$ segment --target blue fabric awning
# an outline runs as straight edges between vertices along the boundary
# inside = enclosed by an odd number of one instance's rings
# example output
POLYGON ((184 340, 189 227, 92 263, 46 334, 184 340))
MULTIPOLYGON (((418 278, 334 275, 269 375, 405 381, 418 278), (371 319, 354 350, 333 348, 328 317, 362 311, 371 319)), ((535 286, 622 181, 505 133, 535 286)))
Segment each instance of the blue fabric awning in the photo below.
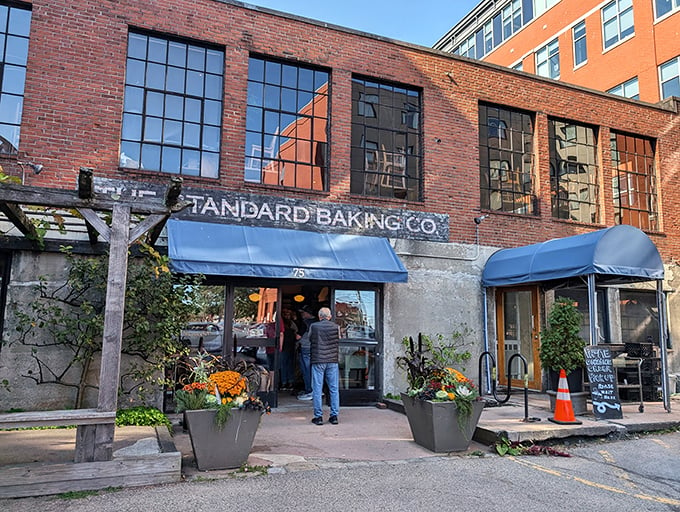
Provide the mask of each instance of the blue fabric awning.
POLYGON ((383 238, 270 228, 197 222, 170 219, 167 224, 169 255, 172 271, 189 274, 246 276, 251 277, 370 282, 407 282, 407 271, 387 240, 383 238))
POLYGON ((598 275, 623 277, 634 281, 663 279, 664 273, 663 262, 655 245, 643 231, 625 224, 612 227, 580 235, 550 240, 542 243, 515 248, 499 250, 488 259, 482 275, 482 285, 486 287, 495 286, 507 286, 528 283, 549 281, 593 274, 598 275))

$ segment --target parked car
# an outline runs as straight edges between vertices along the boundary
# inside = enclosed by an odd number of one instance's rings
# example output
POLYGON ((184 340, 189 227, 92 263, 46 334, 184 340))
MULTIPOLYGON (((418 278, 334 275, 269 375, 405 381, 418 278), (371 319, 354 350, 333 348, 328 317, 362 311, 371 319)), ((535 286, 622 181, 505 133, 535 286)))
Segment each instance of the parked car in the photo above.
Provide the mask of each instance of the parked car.
POLYGON ((191 322, 181 332, 181 339, 184 344, 194 350, 202 349, 210 353, 219 354, 222 352, 223 338, 223 329, 221 324, 210 322, 191 322))
POLYGON ((370 326, 360 325, 349 325, 346 330, 346 337, 354 339, 375 339, 375 332, 374 328, 370 326))

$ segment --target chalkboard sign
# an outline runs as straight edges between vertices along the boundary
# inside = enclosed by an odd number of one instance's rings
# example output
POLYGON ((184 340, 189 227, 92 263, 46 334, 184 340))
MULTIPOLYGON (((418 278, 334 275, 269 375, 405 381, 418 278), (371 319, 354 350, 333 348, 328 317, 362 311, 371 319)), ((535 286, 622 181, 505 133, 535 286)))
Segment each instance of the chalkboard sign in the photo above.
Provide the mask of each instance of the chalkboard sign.
POLYGON ((584 348, 587 372, 590 385, 590 389, 594 415, 598 419, 619 419, 623 417, 618 391, 616 370, 613 365, 610 348, 599 346, 589 346, 584 348))

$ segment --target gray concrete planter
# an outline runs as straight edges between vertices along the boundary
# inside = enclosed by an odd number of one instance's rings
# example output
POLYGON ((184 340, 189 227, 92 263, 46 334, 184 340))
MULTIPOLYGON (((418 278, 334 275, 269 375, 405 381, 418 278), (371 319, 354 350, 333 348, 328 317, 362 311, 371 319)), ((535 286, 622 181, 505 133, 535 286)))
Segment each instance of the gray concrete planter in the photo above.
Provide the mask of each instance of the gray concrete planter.
POLYGON ((193 451, 197 465, 199 470, 229 469, 238 468, 247 461, 262 414, 262 411, 236 408, 231 410, 230 418, 221 430, 214 423, 216 410, 190 410, 184 412, 185 424, 189 432, 193 451))
MULTIPOLYGON (((570 392, 570 398, 574 415, 582 415, 588 413, 587 399, 591 396, 589 392, 582 391, 580 392, 570 392)), ((549 397, 550 403, 550 411, 554 412, 555 408, 557 391, 548 390, 546 392, 549 397)))
POLYGON ((422 400, 417 400, 402 392, 402 400, 414 440, 418 444, 436 453, 463 451, 469 447, 484 406, 484 401, 478 401, 473 404, 472 414, 465 424, 465 428, 461 430, 458 420, 458 410, 455 402, 437 402, 422 400))

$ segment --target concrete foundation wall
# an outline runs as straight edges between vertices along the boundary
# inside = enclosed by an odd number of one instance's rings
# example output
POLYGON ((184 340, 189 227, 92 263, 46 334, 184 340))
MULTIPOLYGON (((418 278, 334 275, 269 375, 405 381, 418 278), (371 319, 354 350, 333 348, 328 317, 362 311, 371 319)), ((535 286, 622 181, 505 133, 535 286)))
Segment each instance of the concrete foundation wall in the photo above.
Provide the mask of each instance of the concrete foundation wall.
MULTIPOLYGON (((83 369, 77 365, 71 370, 66 371, 67 364, 73 356, 72 350, 66 346, 49 345, 53 340, 46 330, 37 329, 35 336, 29 337, 22 342, 16 329, 18 324, 17 310, 28 313, 29 304, 39 296, 39 276, 46 276, 47 289, 51 290, 63 284, 68 275, 68 264, 64 255, 58 253, 36 252, 17 252, 13 254, 11 276, 8 286, 3 343, 0 349, 0 412, 15 409, 28 410, 51 410, 76 408, 77 385, 83 369), (35 348, 43 364, 39 364, 32 353, 35 348), (62 383, 36 383, 36 379, 44 381, 59 381, 62 383), (6 379, 7 385, 1 385, 6 379)), ((81 407, 97 407, 100 369, 100 353, 98 352, 87 368, 84 380, 88 386, 84 389, 81 407)), ((146 402, 157 407, 162 405, 162 389, 147 398, 146 402)), ((119 407, 137 405, 137 397, 125 397, 120 399, 119 407)), ((123 355, 120 372, 125 373, 126 368, 135 363, 131 357, 123 355)))
POLYGON ((409 274, 408 283, 387 284, 385 288, 384 323, 385 342, 383 355, 384 373, 384 392, 396 394, 406 389, 405 375, 396 366, 396 357, 403 354, 401 339, 411 336, 416 340, 419 332, 429 335, 441 334, 447 336, 456 331, 463 332, 466 327, 470 332, 465 339, 473 356, 465 367, 466 375, 477 382, 477 363, 479 355, 483 350, 483 320, 481 273, 485 260, 497 249, 479 248, 475 245, 447 244, 398 240, 394 242, 395 250, 407 267, 409 274))

